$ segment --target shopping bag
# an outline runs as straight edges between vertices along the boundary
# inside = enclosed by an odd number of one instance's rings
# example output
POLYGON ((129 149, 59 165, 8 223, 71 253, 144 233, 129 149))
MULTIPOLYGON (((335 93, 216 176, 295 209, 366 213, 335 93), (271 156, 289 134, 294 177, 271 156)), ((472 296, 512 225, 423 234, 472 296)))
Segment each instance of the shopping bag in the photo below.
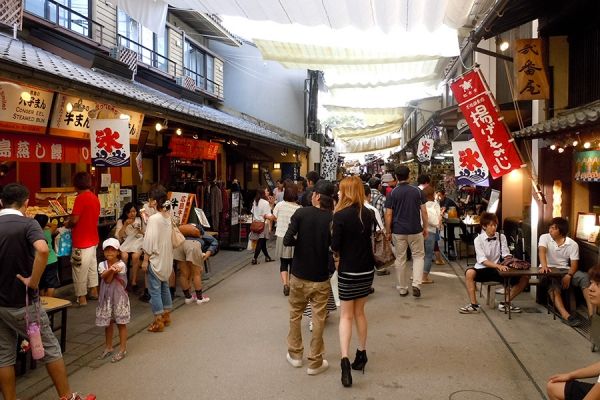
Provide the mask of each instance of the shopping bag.
POLYGON ((392 251, 391 243, 386 239, 383 231, 378 231, 373 234, 373 253, 375 260, 375 264, 378 268, 386 265, 393 261, 395 257, 392 251))

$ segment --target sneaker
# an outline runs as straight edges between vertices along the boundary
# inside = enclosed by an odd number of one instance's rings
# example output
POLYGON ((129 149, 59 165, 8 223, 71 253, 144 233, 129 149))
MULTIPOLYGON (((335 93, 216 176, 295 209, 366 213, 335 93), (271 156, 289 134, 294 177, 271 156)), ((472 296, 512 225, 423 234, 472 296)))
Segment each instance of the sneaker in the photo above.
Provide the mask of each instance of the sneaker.
POLYGON ((190 296, 189 298, 185 298, 184 301, 185 304, 190 304, 194 302, 194 298, 190 296))
POLYGON ((201 304, 206 303, 210 301, 210 298, 204 296, 201 298, 196 300, 196 304, 201 304))
POLYGON ((289 351, 286 355, 286 358, 289 364, 296 368, 302 367, 303 362, 300 358, 300 360, 294 359, 290 356, 289 351))
POLYGON ((323 372, 328 369, 328 365, 329 367, 327 360, 323 359, 322 362, 321 366, 317 368, 307 368, 307 374, 310 375, 317 375, 323 372))
POLYGON ((571 315, 566 319, 562 319, 562 322, 566 324, 571 327, 576 327, 581 325, 581 321, 575 317, 571 315))
POLYGON ((421 292, 419 287, 413 286, 412 289, 412 293, 413 297, 417 297, 417 298, 421 296, 421 292))
MULTIPOLYGON (((510 309, 511 313, 521 313, 522 311, 520 307, 516 306, 515 306, 511 304, 510 309)), ((505 303, 501 302, 498 306, 498 310, 503 312, 508 310, 505 303)))
POLYGON ((480 308, 481 307, 470 304, 466 305, 466 306, 459 309, 459 313, 464 314, 471 314, 478 313, 480 312, 480 308))
POLYGON ((407 296, 408 294, 408 289, 406 288, 400 288, 399 291, 399 295, 403 297, 407 296))
POLYGON ((313 321, 311 321, 313 320, 309 321, 309 331, 312 332, 313 330, 313 321))
POLYGON ((504 287, 499 287, 501 288, 497 288, 495 291, 496 294, 504 294, 505 292, 505 291, 504 287))

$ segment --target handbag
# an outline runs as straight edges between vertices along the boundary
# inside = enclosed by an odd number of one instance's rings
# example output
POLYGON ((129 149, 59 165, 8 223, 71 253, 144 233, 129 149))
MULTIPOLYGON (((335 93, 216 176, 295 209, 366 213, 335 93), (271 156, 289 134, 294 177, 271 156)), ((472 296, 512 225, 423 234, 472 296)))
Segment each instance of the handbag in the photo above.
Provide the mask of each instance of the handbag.
POLYGON ((173 223, 171 237, 172 245, 174 249, 182 245, 185 241, 185 237, 181 232, 174 222, 173 223))
MULTIPOLYGON (((530 262, 516 258, 510 255, 505 258, 500 260, 500 264, 507 267, 511 269, 520 270, 526 270, 531 268, 530 262)), ((500 243, 500 252, 502 255, 502 245, 501 236, 499 237, 500 243)))
POLYGON ((383 231, 376 231, 373 235, 373 253, 375 261, 375 264, 378 268, 388 264, 394 260, 394 255, 392 251, 391 244, 387 239, 386 241, 385 235, 383 231))
POLYGON ((265 222, 255 220, 254 222, 253 220, 250 226, 250 231, 257 234, 261 234, 264 230, 265 226, 265 222))

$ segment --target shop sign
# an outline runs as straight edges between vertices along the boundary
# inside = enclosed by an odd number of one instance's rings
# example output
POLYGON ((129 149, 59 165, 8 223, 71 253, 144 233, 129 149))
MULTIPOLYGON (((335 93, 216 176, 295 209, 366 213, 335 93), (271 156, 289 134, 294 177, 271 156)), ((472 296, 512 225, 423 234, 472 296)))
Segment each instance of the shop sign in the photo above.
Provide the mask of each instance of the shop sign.
POLYGON ((44 134, 47 127, 51 109, 53 96, 53 92, 46 91, 41 89, 16 83, 4 81, 0 83, 0 129, 21 132, 44 134), (21 94, 26 91, 29 95, 26 101, 21 94))
POLYGON ((63 94, 59 94, 56 101, 49 131, 51 135, 72 137, 85 139, 89 138, 90 121, 94 118, 114 119, 118 119, 123 115, 127 115, 130 117, 128 121, 128 130, 130 139, 130 143, 137 144, 144 118, 144 114, 128 110, 117 108, 110 104, 97 102, 63 94), (75 107, 71 112, 67 111, 67 104, 70 103, 75 107))
POLYGON ((90 137, 92 161, 93 165, 99 167, 120 167, 129 166, 131 157, 130 150, 128 130, 128 121, 123 119, 94 119, 90 121, 90 137))
POLYGON ((191 139, 179 137, 172 137, 168 147, 171 151, 170 156, 185 159, 216 160, 219 147, 218 143, 209 142, 201 140, 191 139))
POLYGON ((516 48, 514 62, 516 80, 517 100, 549 99, 549 85, 545 67, 542 56, 542 39, 522 39, 516 41, 516 48))
POLYGON ((600 182, 600 151, 597 150, 593 151, 576 152, 574 155, 575 163, 575 180, 589 182, 600 182))
POLYGON ((524 166, 508 129, 503 119, 498 112, 495 101, 479 69, 474 68, 456 79, 450 86, 461 110, 466 119, 472 134, 489 169, 493 178, 495 179, 524 166))
POLYGON ((53 163, 91 163, 89 142, 76 141, 58 138, 33 136, 27 137, 19 135, 0 134, 0 161, 38 162, 53 163))
POLYGON ((177 192, 168 192, 168 197, 171 203, 171 211, 175 219, 177 224, 186 224, 188 221, 192 206, 195 202, 195 195, 193 194, 177 192))
POLYGON ((452 148, 454 164, 454 172, 458 185, 469 185, 488 186, 489 171, 487 166, 475 141, 462 141, 460 142, 452 142, 452 148))
POLYGON ((417 157, 420 162, 426 162, 431 160, 432 152, 433 152, 434 140, 432 139, 422 137, 419 141, 417 152, 417 157))

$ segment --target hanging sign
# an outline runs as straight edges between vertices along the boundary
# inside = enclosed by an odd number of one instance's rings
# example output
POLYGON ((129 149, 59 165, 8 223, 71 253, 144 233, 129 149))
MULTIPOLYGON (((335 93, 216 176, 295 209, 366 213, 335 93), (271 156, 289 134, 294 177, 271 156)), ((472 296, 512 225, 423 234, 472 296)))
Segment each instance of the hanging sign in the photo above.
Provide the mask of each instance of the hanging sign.
POLYGON ((122 167, 130 165, 130 151, 128 129, 128 121, 123 119, 92 119, 90 122, 90 137, 92 161, 93 165, 99 167, 122 167))
POLYGON ((456 79, 450 86, 461 110, 466 119, 472 134, 489 169, 493 178, 495 179, 524 166, 516 148, 512 137, 503 119, 498 112, 495 101, 479 69, 475 68, 456 79))
POLYGON ((89 142, 69 140, 49 137, 0 134, 0 161, 38 162, 51 163, 85 163, 89 164, 91 162, 89 142))
POLYGON ((420 162, 426 162, 431 160, 433 149, 434 141, 433 139, 425 138, 424 137, 419 140, 417 153, 417 157, 420 162))
POLYGON ((219 148, 219 144, 195 139, 179 137, 172 137, 169 144, 169 148, 171 152, 169 156, 183 159, 200 160, 216 160, 219 148))
POLYGON ((46 132, 52 104, 53 92, 47 91, 33 87, 6 81, 0 82, 0 129, 14 131, 41 134, 46 132))
POLYGON ((457 179, 457 184, 462 185, 468 185, 489 186, 489 171, 484 161, 480 151, 475 141, 463 141, 459 142, 452 142, 452 149, 454 164, 454 173, 457 179))
POLYGON ((574 152, 575 166, 575 174, 574 179, 579 181, 590 182, 600 182, 600 151, 594 150, 595 151, 574 152))
POLYGON ((542 56, 542 39, 522 39, 516 41, 516 47, 514 61, 515 72, 517 84, 516 83, 517 99, 520 100, 549 99, 549 85, 545 67, 542 56))
POLYGON ((119 119, 122 117, 129 116, 127 130, 129 133, 130 143, 137 144, 143 122, 144 114, 128 110, 120 109, 110 104, 101 103, 76 97, 59 94, 56 101, 49 131, 51 135, 72 137, 85 139, 89 138, 89 132, 90 123, 94 118, 119 119), (67 111, 67 104, 69 103, 74 107, 71 112, 67 111))
POLYGON ((167 196, 171 203, 171 211, 176 220, 176 224, 186 224, 188 221, 192 206, 195 202, 195 195, 193 194, 177 192, 168 192, 167 196))

